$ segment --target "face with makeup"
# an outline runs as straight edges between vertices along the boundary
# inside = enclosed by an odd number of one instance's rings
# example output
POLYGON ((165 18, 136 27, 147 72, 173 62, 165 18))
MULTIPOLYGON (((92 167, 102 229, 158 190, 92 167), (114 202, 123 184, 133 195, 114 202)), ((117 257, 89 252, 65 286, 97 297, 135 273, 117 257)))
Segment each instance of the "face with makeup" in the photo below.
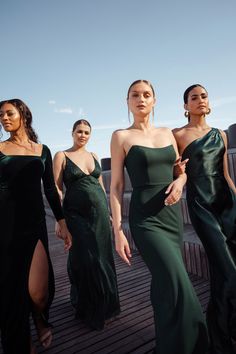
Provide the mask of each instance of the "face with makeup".
POLYGON ((130 87, 128 91, 127 100, 128 107, 134 116, 144 116, 149 115, 153 108, 156 102, 154 90, 149 82, 144 80, 138 80, 137 82, 133 83, 130 87))
POLYGON ((190 116, 204 116, 209 113, 209 105, 208 94, 205 88, 199 85, 193 85, 193 87, 186 90, 184 96, 184 108, 189 112, 190 116))
POLYGON ((88 143, 91 133, 91 128, 90 124, 87 124, 87 121, 80 120, 77 124, 75 123, 73 127, 72 135, 75 146, 76 145, 80 147, 84 146, 88 143))
POLYGON ((13 132, 14 132, 20 129, 24 126, 23 123, 22 117, 20 113, 16 107, 12 104, 8 103, 4 103, 0 108, 0 122, 2 125, 5 131, 10 133, 13 132))

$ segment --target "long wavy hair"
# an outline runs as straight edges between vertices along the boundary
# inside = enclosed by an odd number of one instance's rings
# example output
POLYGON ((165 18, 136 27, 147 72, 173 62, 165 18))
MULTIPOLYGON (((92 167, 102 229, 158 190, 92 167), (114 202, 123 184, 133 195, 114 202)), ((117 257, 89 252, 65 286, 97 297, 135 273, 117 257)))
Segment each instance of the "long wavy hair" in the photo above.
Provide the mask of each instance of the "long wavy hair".
MULTIPOLYGON (((1 109, 3 105, 8 103, 9 104, 13 105, 18 111, 19 113, 25 128, 26 133, 29 139, 34 142, 37 143, 38 143, 38 137, 32 126, 32 114, 30 110, 26 104, 21 100, 16 98, 12 99, 6 100, 0 102, 0 109, 1 109)), ((2 135, 1 129, 0 132, 0 137, 1 139, 2 135)), ((0 129, 3 128, 0 125, 0 129)))

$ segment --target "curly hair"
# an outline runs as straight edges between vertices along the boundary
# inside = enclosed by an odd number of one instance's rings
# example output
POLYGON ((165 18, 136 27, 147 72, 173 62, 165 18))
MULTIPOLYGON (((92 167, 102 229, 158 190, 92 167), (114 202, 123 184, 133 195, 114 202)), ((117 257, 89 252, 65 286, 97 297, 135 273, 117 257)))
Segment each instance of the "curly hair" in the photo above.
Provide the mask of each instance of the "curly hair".
POLYGON ((21 100, 16 98, 12 99, 6 100, 3 101, 0 101, 0 110, 2 106, 7 103, 13 105, 18 111, 22 119, 27 135, 29 138, 31 140, 36 143, 38 143, 38 137, 32 126, 32 114, 30 110, 26 104, 21 100))

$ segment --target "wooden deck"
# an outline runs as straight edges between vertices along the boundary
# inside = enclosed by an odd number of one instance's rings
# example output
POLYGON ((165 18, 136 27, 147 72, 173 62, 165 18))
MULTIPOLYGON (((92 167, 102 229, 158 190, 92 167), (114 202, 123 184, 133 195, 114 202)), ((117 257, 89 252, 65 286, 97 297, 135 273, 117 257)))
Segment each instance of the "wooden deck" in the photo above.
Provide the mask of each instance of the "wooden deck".
MULTIPOLYGON (((38 353, 60 354, 75 354, 79 353, 84 354, 96 353, 105 354, 112 353, 123 354, 134 353, 138 354, 151 353, 154 346, 154 330, 152 309, 149 298, 150 278, 149 272, 137 252, 133 254, 132 263, 131 267, 126 266, 118 257, 115 258, 118 280, 119 291, 121 303, 121 314, 102 331, 92 331, 79 321, 74 319, 74 313, 69 300, 69 283, 66 271, 66 263, 67 255, 64 251, 62 242, 55 237, 53 231, 54 219, 48 216, 48 224, 51 255, 55 273, 56 285, 56 292, 54 301, 51 308, 51 315, 50 320, 54 327, 53 332, 53 341, 52 345, 48 350, 44 350, 37 345, 38 353)), ((209 296, 209 283, 207 279, 201 278, 195 275, 189 275, 204 310, 205 311, 209 296)), ((33 340, 37 343, 34 327, 33 329, 33 340)), ((193 232, 188 227, 185 232, 193 232)))

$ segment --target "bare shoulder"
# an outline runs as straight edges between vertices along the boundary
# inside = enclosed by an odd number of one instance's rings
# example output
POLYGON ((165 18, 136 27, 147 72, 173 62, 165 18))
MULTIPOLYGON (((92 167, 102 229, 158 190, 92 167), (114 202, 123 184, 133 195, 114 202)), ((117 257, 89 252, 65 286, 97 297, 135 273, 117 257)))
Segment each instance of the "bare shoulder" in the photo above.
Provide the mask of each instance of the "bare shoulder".
POLYGON ((186 130, 186 126, 182 126, 182 127, 172 129, 173 134, 175 135, 175 134, 179 135, 183 134, 186 130))
POLYGON ((128 135, 129 133, 128 134, 128 129, 117 129, 119 130, 115 130, 112 134, 112 142, 115 142, 119 144, 122 144, 128 135))
POLYGON ((156 128, 156 131, 160 133, 170 133, 171 131, 171 129, 167 127, 160 127, 156 128))
POLYGON ((218 129, 221 135, 225 145, 227 148, 227 136, 225 132, 226 131, 224 131, 220 129, 218 129))
POLYGON ((225 132, 226 131, 224 131, 220 129, 218 129, 221 134, 225 139, 227 136, 225 132))
POLYGON ((60 161, 64 160, 65 155, 63 151, 59 151, 55 153, 54 158, 55 160, 60 161))
POLYGON ((0 151, 5 148, 5 147, 7 144, 7 140, 3 141, 1 141, 0 144, 0 151))
POLYGON ((91 152, 91 153, 96 160, 99 161, 99 159, 97 155, 93 152, 91 152))
POLYGON ((122 136, 127 134, 128 130, 129 129, 119 129, 115 130, 112 134, 112 135, 117 136, 122 136))

